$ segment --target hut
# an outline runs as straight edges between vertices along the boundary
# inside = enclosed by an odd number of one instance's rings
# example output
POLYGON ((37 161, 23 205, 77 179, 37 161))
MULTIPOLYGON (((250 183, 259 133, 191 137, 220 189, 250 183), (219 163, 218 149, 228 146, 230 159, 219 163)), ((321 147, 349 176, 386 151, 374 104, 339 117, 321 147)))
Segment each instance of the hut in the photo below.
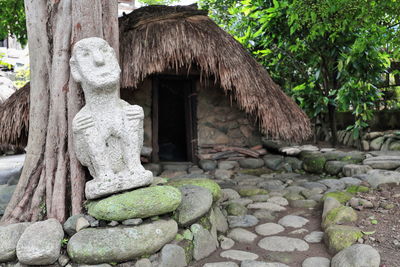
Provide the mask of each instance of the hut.
POLYGON ((0 105, 0 150, 20 150, 24 149, 27 143, 28 134, 29 112, 29 103, 30 85, 28 82, 25 86, 18 90, 13 94, 5 101, 0 105))
POLYGON ((207 11, 197 9, 195 5, 189 6, 149 6, 138 9, 120 18, 120 61, 122 70, 121 81, 121 97, 132 104, 138 104, 145 109, 145 145, 153 148, 152 161, 195 161, 199 158, 206 158, 210 151, 215 151, 215 146, 236 147, 250 147, 260 144, 262 134, 278 139, 297 141, 305 140, 310 134, 310 124, 308 118, 292 99, 285 95, 279 86, 275 84, 267 72, 236 40, 217 25, 207 15, 207 11))
MULTIPOLYGON (((254 156, 253 152, 244 149, 260 144, 262 134, 272 138, 300 142, 311 135, 309 119, 293 100, 284 94, 280 87, 275 84, 265 69, 231 36, 219 27, 207 16, 207 12, 193 6, 149 6, 140 8, 120 18, 120 28, 121 98, 132 104, 137 104, 143 107, 145 112, 144 130, 144 146, 152 148, 151 161, 195 161, 209 157, 211 153, 223 151, 223 158, 235 159, 238 151, 254 156)), ((26 145, 27 138, 29 110, 29 89, 27 85, 12 96, 0 107, 0 144, 26 145)))

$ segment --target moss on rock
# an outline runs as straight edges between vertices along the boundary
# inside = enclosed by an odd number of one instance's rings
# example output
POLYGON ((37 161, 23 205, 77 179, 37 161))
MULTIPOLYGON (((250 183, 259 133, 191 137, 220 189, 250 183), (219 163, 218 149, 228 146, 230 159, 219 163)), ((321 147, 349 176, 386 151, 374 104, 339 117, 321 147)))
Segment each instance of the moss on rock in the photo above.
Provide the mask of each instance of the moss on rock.
POLYGON ((152 187, 142 188, 109 197, 96 201, 91 201, 87 204, 88 212, 89 214, 99 220, 114 221, 121 221, 133 218, 145 218, 167 213, 171 212, 177 209, 177 208, 181 202, 181 193, 177 188, 170 186, 154 186, 152 187))
POLYGON ((344 206, 340 206, 329 211, 325 217, 324 218, 322 224, 322 228, 325 229, 331 225, 336 224, 342 224, 357 221, 357 213, 352 209, 354 208, 344 206))
POLYGON ((304 170, 311 173, 315 173, 320 174, 324 172, 324 167, 326 163, 326 159, 322 154, 318 153, 313 153, 304 157, 303 162, 303 166, 304 170))
POLYGON ((248 197, 252 196, 257 195, 267 194, 268 192, 267 190, 255 187, 245 187, 240 189, 239 188, 238 193, 243 197, 248 197))
POLYGON ((325 231, 324 241, 328 248, 328 251, 333 255, 357 242, 359 238, 363 237, 361 230, 355 227, 348 226, 342 225, 330 225, 325 231))
POLYGON ((186 185, 194 185, 202 187, 210 190, 212 194, 213 198, 213 201, 216 201, 221 198, 222 194, 222 192, 220 186, 215 182, 209 179, 203 178, 189 178, 191 179, 185 178, 181 178, 183 179, 173 179, 169 180, 168 185, 175 187, 180 187, 186 185))
POLYGON ((340 202, 342 204, 343 204, 350 200, 353 196, 353 195, 347 192, 343 192, 337 191, 335 192, 331 192, 327 193, 323 196, 323 200, 324 200, 328 197, 330 197, 334 198, 340 202))
POLYGON ((369 188, 365 186, 360 186, 353 185, 349 186, 346 190, 348 192, 352 194, 354 194, 360 192, 369 192, 370 189, 369 188))

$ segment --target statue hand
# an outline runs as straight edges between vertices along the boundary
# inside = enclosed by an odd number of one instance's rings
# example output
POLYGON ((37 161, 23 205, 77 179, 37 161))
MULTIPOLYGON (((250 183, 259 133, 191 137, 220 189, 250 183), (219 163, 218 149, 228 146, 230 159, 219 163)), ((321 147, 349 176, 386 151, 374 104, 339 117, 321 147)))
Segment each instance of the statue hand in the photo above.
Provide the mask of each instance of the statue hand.
POLYGON ((73 131, 76 132, 82 131, 86 129, 94 127, 95 125, 94 121, 90 115, 86 115, 86 114, 83 115, 78 113, 73 122, 73 131))
POLYGON ((144 117, 143 109, 138 106, 130 106, 132 105, 124 107, 124 111, 127 118, 127 119, 131 121, 137 119, 143 119, 144 117))

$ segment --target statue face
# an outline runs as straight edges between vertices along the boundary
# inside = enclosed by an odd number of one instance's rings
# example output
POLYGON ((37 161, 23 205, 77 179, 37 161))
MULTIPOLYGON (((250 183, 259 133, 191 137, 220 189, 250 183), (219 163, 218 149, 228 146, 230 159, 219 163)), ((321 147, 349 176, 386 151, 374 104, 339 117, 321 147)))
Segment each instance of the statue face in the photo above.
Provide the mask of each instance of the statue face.
POLYGON ((119 84, 120 68, 114 50, 110 47, 106 41, 100 38, 94 37, 83 39, 75 44, 70 62, 72 76, 76 81, 97 89, 112 89, 112 86, 119 84))

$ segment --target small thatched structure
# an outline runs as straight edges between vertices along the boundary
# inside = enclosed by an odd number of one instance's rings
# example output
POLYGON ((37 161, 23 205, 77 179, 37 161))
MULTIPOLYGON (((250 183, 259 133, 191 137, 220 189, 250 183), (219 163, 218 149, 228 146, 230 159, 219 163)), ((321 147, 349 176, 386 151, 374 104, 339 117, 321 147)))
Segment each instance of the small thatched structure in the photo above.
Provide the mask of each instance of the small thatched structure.
POLYGON ((159 6, 149 6, 138 9, 120 19, 120 55, 122 70, 122 77, 121 88, 138 87, 139 83, 150 75, 171 71, 185 70, 189 73, 192 67, 197 68, 202 78, 213 78, 227 94, 231 96, 242 110, 257 117, 260 126, 261 132, 277 139, 300 141, 309 137, 311 133, 309 120, 305 113, 275 84, 265 69, 253 59, 249 53, 234 38, 219 27, 207 16, 207 12, 199 10, 194 5, 173 7, 159 6))
POLYGON ((27 145, 29 118, 29 103, 30 85, 28 82, 25 86, 18 90, 13 94, 4 102, 0 106, 0 146, 14 146, 18 148, 23 148, 27 145))
MULTIPOLYGON (((132 104, 138 104, 144 108, 144 144, 153 149, 152 160, 195 161, 205 155, 216 152, 215 146, 252 147, 261 144, 261 133, 276 139, 300 141, 309 137, 311 133, 309 119, 301 109, 274 83, 265 69, 253 59, 249 53, 231 36, 218 27, 207 15, 206 11, 199 10, 194 6, 149 6, 135 10, 131 13, 120 18, 120 60, 122 72, 121 81, 121 98, 132 104)), ((29 98, 29 88, 22 88, 0 107, 0 144, 26 145, 28 128, 29 98)), ((227 159, 235 159, 236 155, 232 155, 227 159)))

